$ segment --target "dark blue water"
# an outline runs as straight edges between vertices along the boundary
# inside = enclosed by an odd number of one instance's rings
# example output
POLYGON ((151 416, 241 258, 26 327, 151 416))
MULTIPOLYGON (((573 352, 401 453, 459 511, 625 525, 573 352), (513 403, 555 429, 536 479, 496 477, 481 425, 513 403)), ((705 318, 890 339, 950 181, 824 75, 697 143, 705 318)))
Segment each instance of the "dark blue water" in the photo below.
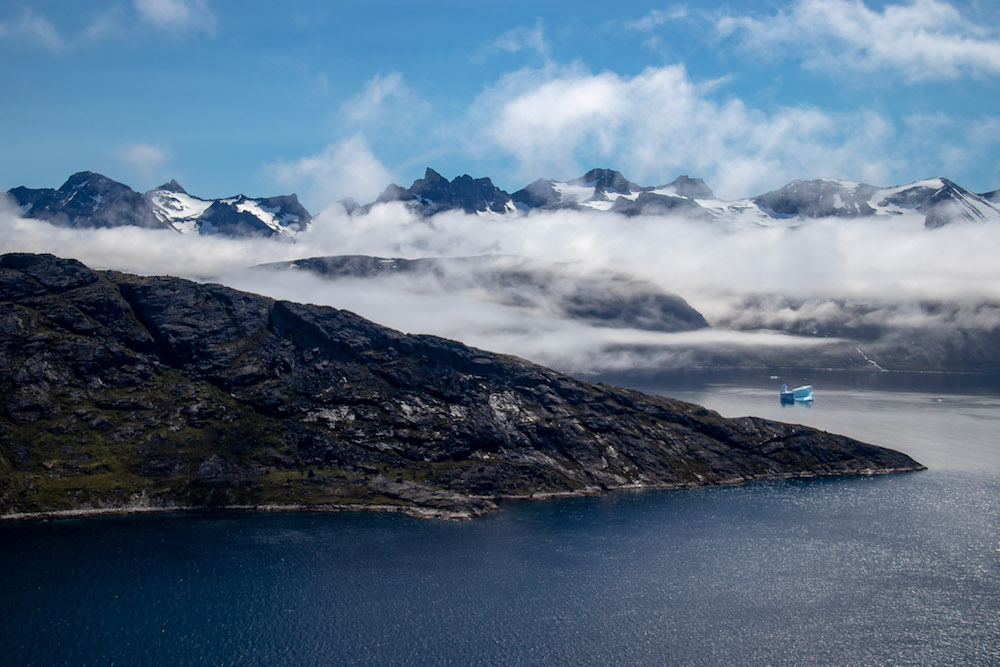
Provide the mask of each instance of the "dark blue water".
MULTIPOLYGON (((771 483, 669 492, 631 492, 596 498, 510 503, 502 511, 475 522, 451 523, 372 514, 239 514, 105 518, 0 525, 0 569, 4 579, 0 617, 0 659, 5 664, 216 664, 1000 664, 1000 471, 995 451, 986 446, 1000 413, 991 396, 980 396, 973 410, 934 400, 905 420, 912 432, 892 432, 955 464, 899 476, 771 483), (966 430, 947 443, 933 437, 940 420, 966 430)), ((710 394, 721 404, 754 400, 755 389, 727 387, 710 394)), ((886 401, 923 406, 923 394, 884 396, 886 401)), ((838 412, 836 406, 823 407, 819 387, 810 419, 838 412)))

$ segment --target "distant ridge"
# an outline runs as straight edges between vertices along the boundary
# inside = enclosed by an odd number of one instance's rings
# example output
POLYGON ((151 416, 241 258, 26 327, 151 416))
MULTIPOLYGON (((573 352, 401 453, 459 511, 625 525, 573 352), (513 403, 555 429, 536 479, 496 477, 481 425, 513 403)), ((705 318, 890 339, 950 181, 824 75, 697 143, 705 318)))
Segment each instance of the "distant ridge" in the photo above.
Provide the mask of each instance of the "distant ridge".
POLYGON ((133 226, 156 229, 172 229, 181 233, 222 234, 235 237, 256 236, 291 236, 302 231, 310 224, 312 217, 293 195, 256 199, 243 196, 206 201, 190 195, 175 179, 141 195, 128 186, 93 172, 80 172, 70 176, 58 190, 48 189, 13 188, 6 193, 18 205, 25 216, 45 220, 59 226, 78 228, 100 228, 133 226))
MULTIPOLYGON (((352 199, 340 200, 345 213, 363 217, 378 205, 399 204, 418 217, 428 218, 442 212, 457 211, 480 216, 520 216, 542 211, 571 210, 619 214, 623 216, 670 215, 705 221, 737 221, 766 226, 820 218, 893 217, 910 211, 924 216, 925 227, 933 229, 957 222, 1000 222, 1000 189, 978 195, 941 176, 893 187, 880 187, 858 182, 829 179, 796 180, 780 188, 745 200, 721 201, 702 179, 681 175, 671 182, 660 186, 641 186, 613 169, 597 168, 569 181, 538 179, 511 194, 495 186, 490 178, 461 175, 450 181, 430 167, 408 187, 391 184, 372 202, 360 205, 352 199)), ((267 198, 234 197, 210 200, 191 196, 175 179, 143 194, 94 172, 82 172, 72 175, 59 189, 15 187, 6 193, 26 217, 42 219, 61 226, 88 228, 131 226, 172 229, 180 232, 232 236, 294 237, 309 227, 313 218, 294 194, 267 198)))
POLYGON ((451 182, 430 168, 407 189, 393 183, 373 202, 364 206, 345 203, 345 208, 351 215, 365 215, 374 205, 398 202, 420 217, 428 217, 443 211, 456 210, 482 215, 489 215, 561 210, 611 212, 630 217, 646 215, 677 215, 699 220, 740 220, 770 226, 779 221, 823 218, 892 217, 911 210, 925 216, 925 226, 930 229, 956 222, 1000 222, 1000 190, 977 195, 944 178, 934 178, 894 187, 878 187, 863 183, 830 179, 796 180, 778 189, 746 200, 728 201, 718 200, 710 187, 701 179, 682 175, 670 183, 658 186, 643 186, 630 181, 620 172, 605 168, 597 168, 569 181, 538 179, 510 195, 494 186, 489 178, 475 179, 463 175, 451 182))

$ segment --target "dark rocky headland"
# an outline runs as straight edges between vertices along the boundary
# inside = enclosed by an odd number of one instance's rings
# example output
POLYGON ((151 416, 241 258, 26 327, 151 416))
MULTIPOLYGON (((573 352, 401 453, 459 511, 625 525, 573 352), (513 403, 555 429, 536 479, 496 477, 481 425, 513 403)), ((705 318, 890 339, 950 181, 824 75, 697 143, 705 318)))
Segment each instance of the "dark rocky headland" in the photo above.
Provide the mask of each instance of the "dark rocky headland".
POLYGON ((9 254, 0 256, 0 512, 5 517, 199 508, 247 508, 384 509, 429 516, 468 517, 494 510, 498 499, 645 487, 666 488, 780 478, 915 471, 923 467, 902 453, 811 429, 753 418, 728 419, 696 405, 580 381, 513 357, 490 353, 431 336, 404 335, 344 311, 275 300, 211 284, 92 270, 77 261, 45 255, 9 254))

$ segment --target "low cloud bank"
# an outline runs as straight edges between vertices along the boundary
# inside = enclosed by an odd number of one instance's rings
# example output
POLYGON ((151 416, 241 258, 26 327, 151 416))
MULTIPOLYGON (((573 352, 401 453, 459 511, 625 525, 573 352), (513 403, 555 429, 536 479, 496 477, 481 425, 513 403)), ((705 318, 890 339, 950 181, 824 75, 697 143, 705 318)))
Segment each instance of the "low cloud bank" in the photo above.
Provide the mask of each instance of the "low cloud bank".
POLYGON ((955 224, 928 232, 919 216, 888 219, 822 220, 764 228, 662 217, 621 218, 613 215, 563 211, 512 218, 475 216, 451 212, 426 220, 416 219, 398 205, 376 206, 369 216, 351 218, 334 206, 317 216, 311 228, 294 242, 189 236, 132 228, 72 230, 22 218, 11 208, 0 211, 0 251, 48 252, 78 259, 92 266, 146 274, 168 274, 225 284, 275 297, 344 308, 405 332, 435 334, 575 371, 687 365, 709 350, 727 349, 733 357, 754 357, 779 348, 809 355, 847 347, 840 334, 872 342, 888 330, 971 330, 988 333, 1000 328, 1000 266, 994 258, 1000 244, 1000 225, 955 224), (513 304, 488 286, 456 287, 454 281, 408 276, 330 280, 300 270, 268 271, 250 268, 259 264, 319 256, 350 254, 411 258, 497 254, 529 257, 540 263, 563 263, 560 281, 611 271, 645 281, 682 297, 705 316, 714 329, 677 334, 599 325, 565 317, 542 299, 513 304))

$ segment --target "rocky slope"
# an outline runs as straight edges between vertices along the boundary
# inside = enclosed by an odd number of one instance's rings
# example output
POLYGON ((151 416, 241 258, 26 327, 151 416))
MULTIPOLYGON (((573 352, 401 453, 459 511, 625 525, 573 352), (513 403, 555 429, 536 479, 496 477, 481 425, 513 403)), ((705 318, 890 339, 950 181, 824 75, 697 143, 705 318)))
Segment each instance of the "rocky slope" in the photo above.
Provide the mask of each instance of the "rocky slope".
POLYGON ((641 487, 670 487, 802 476, 916 471, 922 466, 903 454, 815 430, 752 418, 730 419, 691 404, 583 382, 528 363, 433 337, 404 335, 337 309, 302 305, 178 279, 93 271, 76 261, 41 255, 0 255, 0 389, 4 398, 0 415, 0 513, 7 515, 79 510, 249 506, 374 507, 448 517, 473 516, 495 509, 498 498, 641 487))

